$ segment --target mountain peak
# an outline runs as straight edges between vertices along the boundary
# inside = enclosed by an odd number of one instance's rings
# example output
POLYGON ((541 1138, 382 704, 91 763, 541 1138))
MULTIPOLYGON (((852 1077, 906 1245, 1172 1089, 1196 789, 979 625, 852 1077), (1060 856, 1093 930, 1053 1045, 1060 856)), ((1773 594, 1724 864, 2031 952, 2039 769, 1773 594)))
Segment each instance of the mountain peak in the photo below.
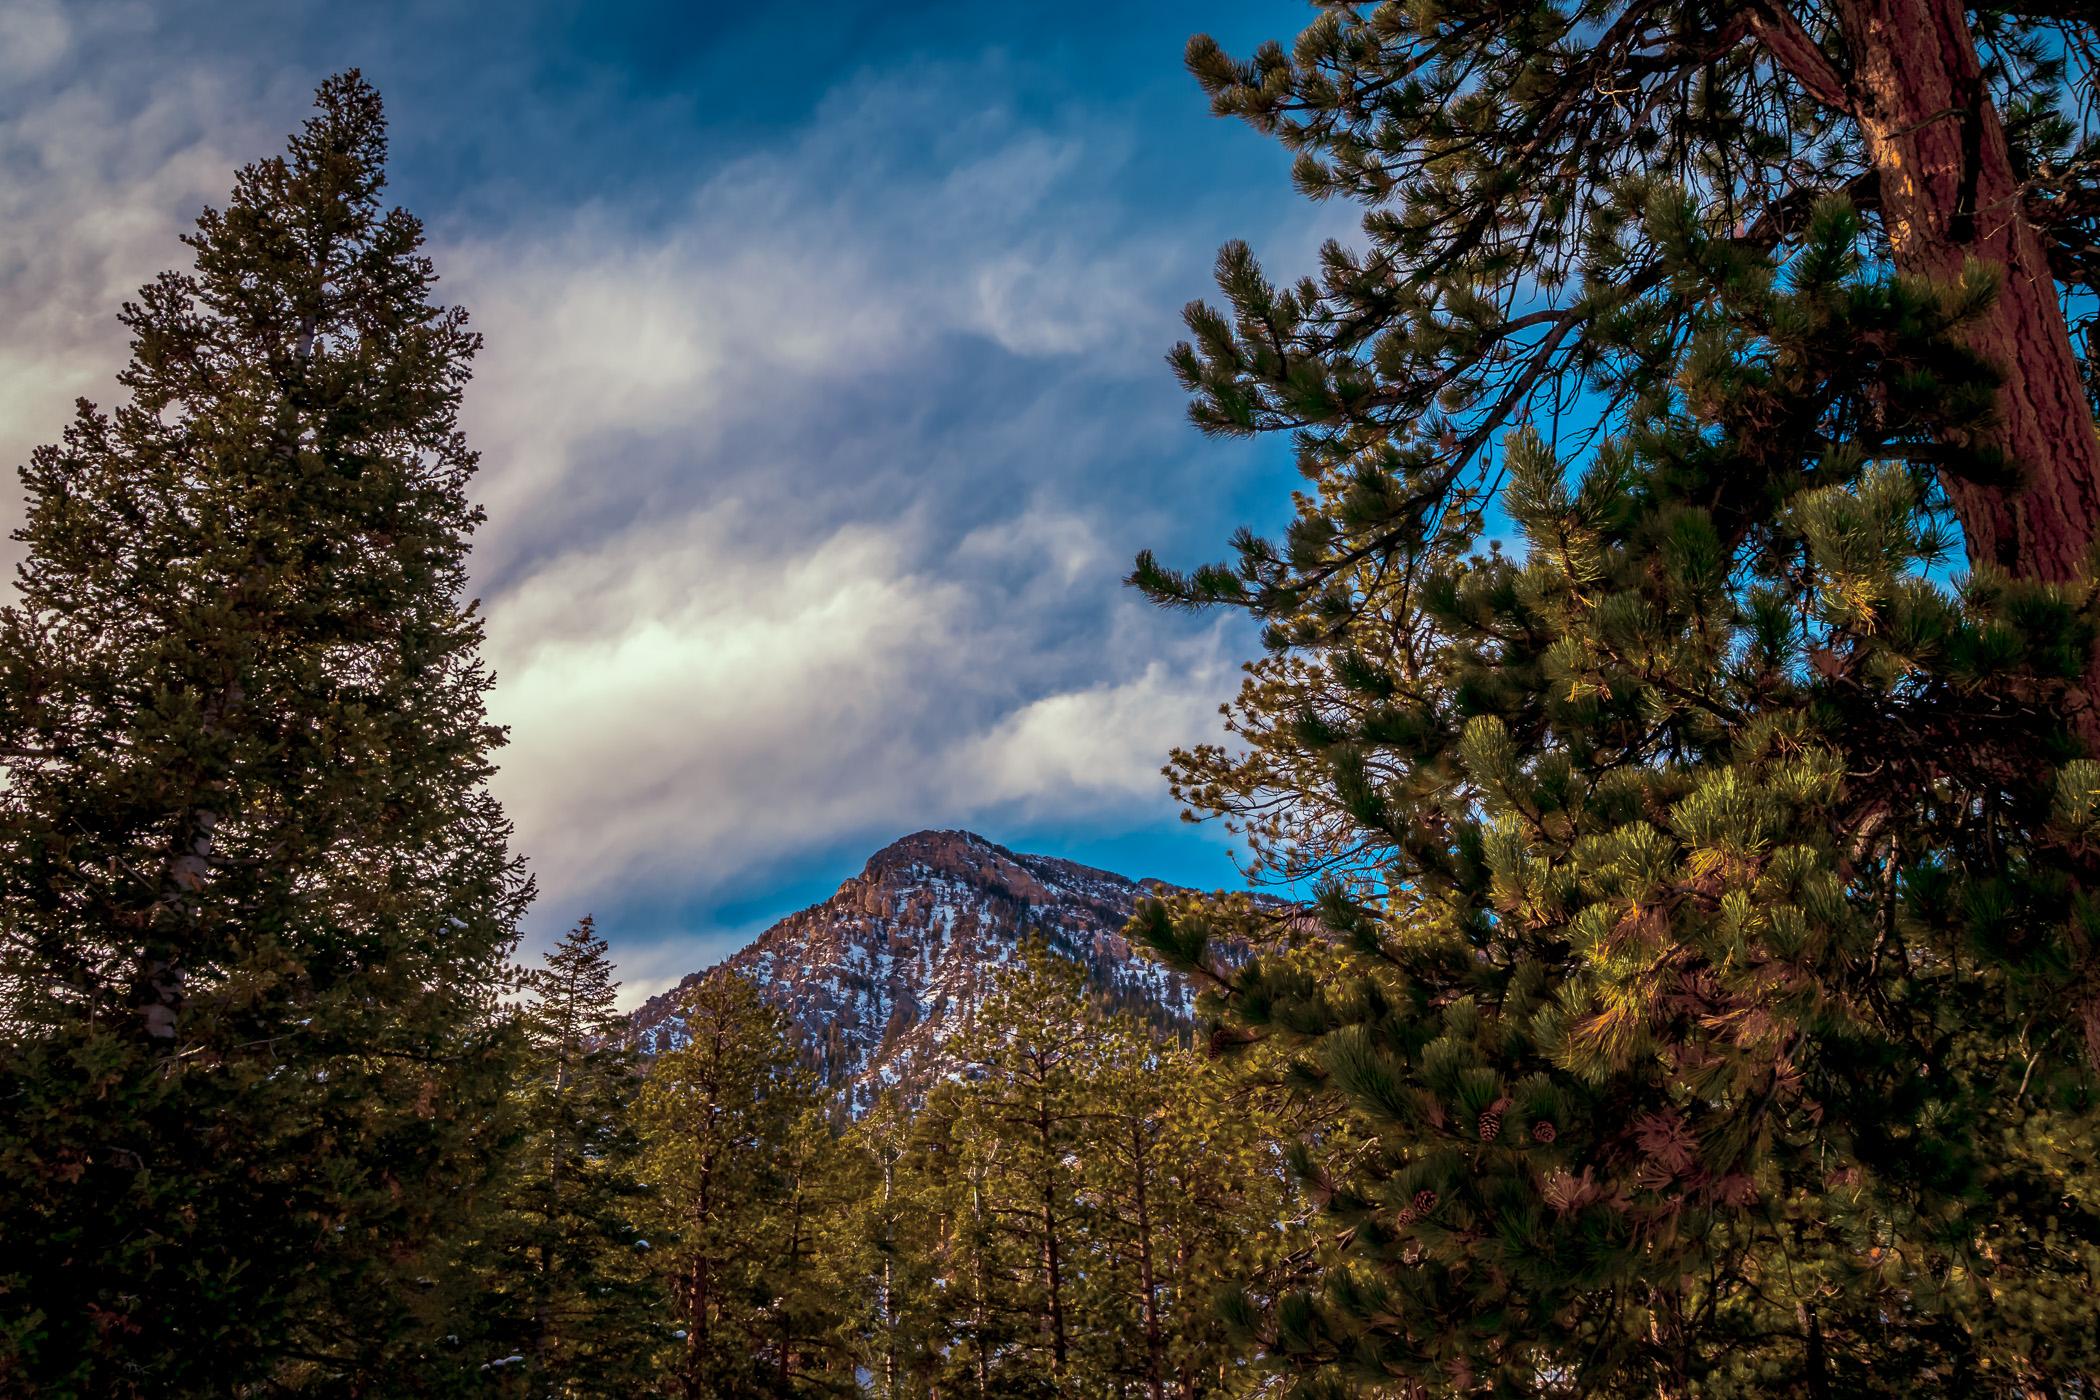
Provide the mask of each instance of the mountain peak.
POLYGON ((870 856, 860 876, 842 883, 839 895, 869 887, 890 888, 934 878, 953 880, 985 890, 996 891, 1031 905, 1053 903, 1058 897, 1052 887, 1084 887, 1094 893, 1138 891, 1138 883, 1119 875, 1052 857, 1019 854, 970 831, 923 830, 899 839, 870 856))
MULTIPOLYGON (((862 1107, 886 1086, 915 1094, 948 1071, 939 1046, 983 1001, 999 968, 1012 960, 1025 937, 1040 934, 1058 953, 1082 962, 1111 1004, 1138 1014, 1163 1029, 1184 1029, 1193 1022, 1189 990, 1177 975, 1137 955, 1120 933, 1142 897, 1164 887, 1058 858, 1017 853, 971 831, 923 830, 881 848, 830 899, 781 920, 720 965, 754 978, 796 1021, 806 1050, 827 1082, 849 1088, 851 1104, 862 1107)), ((679 1008, 689 987, 720 969, 710 967, 641 1006, 630 1019, 637 1043, 649 1054, 683 1040, 679 1008)))

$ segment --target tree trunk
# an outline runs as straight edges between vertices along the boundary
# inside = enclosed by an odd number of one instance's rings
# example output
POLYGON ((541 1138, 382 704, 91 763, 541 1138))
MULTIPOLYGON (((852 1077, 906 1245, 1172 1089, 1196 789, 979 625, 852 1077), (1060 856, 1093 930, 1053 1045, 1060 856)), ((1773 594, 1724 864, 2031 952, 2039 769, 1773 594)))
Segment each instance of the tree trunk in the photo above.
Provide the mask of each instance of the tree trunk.
POLYGON ((1813 1307, 1804 1303, 1797 1305, 1797 1319, 1802 1325, 1805 1343, 1805 1368, 1810 1400, 1829 1400, 1828 1362, 1819 1316, 1813 1307))
POLYGON ((1147 1188, 1148 1155, 1144 1138, 1144 1120, 1134 1116, 1131 1120, 1135 1223, 1138 1242, 1140 1284, 1143 1296, 1143 1308, 1147 1355, 1147 1376, 1149 1400, 1164 1400, 1164 1345, 1160 1322, 1152 1246, 1152 1236, 1147 1188))
POLYGON ((688 1334, 686 1342, 685 1388, 688 1400, 702 1400, 705 1381, 702 1375, 702 1351, 705 1335, 706 1300, 708 1285, 705 1254, 695 1254, 691 1263, 688 1284, 688 1334))
MULTIPOLYGON (((573 983, 562 988, 565 1003, 560 1023, 560 1040, 557 1048, 551 1131, 546 1226, 550 1233, 557 1229, 562 1216, 560 1197, 563 1160, 563 1101, 566 1091, 568 1058, 571 1048, 569 1033, 574 990, 573 983)), ((551 1337, 550 1301, 556 1272, 555 1246, 550 1240, 539 1247, 540 1283, 541 1294, 536 1314, 535 1359, 542 1372, 546 1370, 551 1337)))
POLYGON ((2100 515, 2100 445, 2055 285, 2039 238, 2025 217, 2002 123, 1988 97, 1964 6, 1957 0, 1841 0, 1837 13, 1853 65, 1853 111, 1879 170, 1881 206, 1897 265, 1905 272, 1953 281, 1970 258, 2002 271, 2003 283, 1994 308, 1972 333, 1971 345, 2004 373, 1997 443, 2018 470, 2022 485, 2014 489, 1950 479, 1946 484, 1967 536, 1970 559, 1994 561, 2019 578, 2068 581, 2083 567, 2100 515))
POLYGON ((884 1331, 884 1400, 896 1400, 895 1316, 893 1302, 894 1219, 892 1213, 894 1182, 894 1160, 886 1144, 884 1149, 884 1242, 882 1296, 881 1301, 884 1331))
POLYGON ((1048 1294, 1048 1320, 1051 1337, 1054 1372, 1061 1376, 1065 1370, 1067 1358, 1067 1338, 1062 1303, 1062 1266, 1055 1222, 1053 1165, 1045 1171, 1043 1186, 1043 1216, 1045 1269, 1048 1294))
MULTIPOLYGON (((1175 1265, 1177 1276, 1185 1280, 1189 1278, 1195 1253, 1185 1232, 1177 1240, 1175 1255, 1175 1265)), ((1192 1362, 1185 1361, 1179 1371, 1180 1400, 1196 1400, 1197 1392, 1196 1372, 1192 1362)))
MULTIPOLYGON (((2025 219, 2002 122, 1989 98, 1961 0, 1837 0, 1837 15, 1852 72, 1840 73, 1778 0, 1762 0, 1749 21, 1768 51, 1814 98, 1856 120, 1877 169, 1882 215, 1896 265, 1905 273, 1955 281, 1970 259, 1996 270, 2003 280, 1994 308, 1971 330, 1970 345, 2004 375, 1992 442, 2008 461, 2010 485, 1942 476, 1943 484, 1962 526, 1971 563, 1993 563, 2018 578, 2062 583, 2080 572, 2100 521, 2100 438, 2078 369, 2059 295, 2038 236, 2025 219)), ((2095 656, 2071 718, 2091 751, 2099 752, 2100 653, 2095 656)))
POLYGON ((1055 1190, 1059 1161, 1055 1138, 1055 1125, 1049 1114, 1047 1103, 1039 1102, 1036 1123, 1044 1156, 1042 1190, 1043 1246, 1048 1301, 1048 1321, 1051 1334, 1054 1373, 1060 1377, 1065 1373, 1067 1359, 1067 1336, 1062 1301, 1062 1261, 1060 1255, 1055 1206, 1055 1190))
POLYGON ((687 1342, 687 1387, 689 1400, 702 1400, 707 1384, 703 1371, 706 1361, 708 1318, 712 1288, 709 1250, 712 1246, 710 1226, 713 1153, 702 1155, 699 1188, 694 1213, 700 1243, 693 1257, 689 1330, 687 1342))
POLYGON ((988 1272, 986 1268, 981 1179, 973 1178, 972 1196, 976 1284, 976 1295, 974 1303, 974 1322, 976 1334, 975 1360, 978 1400, 985 1400, 988 1395, 988 1359, 986 1353, 986 1291, 988 1287, 988 1272))

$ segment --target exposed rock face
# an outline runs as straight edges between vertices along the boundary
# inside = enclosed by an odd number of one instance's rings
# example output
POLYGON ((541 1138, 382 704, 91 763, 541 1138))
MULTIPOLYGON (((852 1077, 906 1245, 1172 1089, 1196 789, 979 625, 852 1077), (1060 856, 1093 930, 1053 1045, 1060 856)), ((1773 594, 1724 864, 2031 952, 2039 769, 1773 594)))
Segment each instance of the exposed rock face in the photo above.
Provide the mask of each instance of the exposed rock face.
MULTIPOLYGON (((782 920, 722 965, 753 977, 791 1013, 825 1082, 847 1088, 856 1111, 887 1086, 913 1096, 947 1071, 937 1047, 988 994, 994 973, 1013 958, 1026 935, 1040 930, 1054 950, 1089 965, 1096 985, 1111 1004, 1170 1028, 1192 1025, 1190 994, 1181 978, 1136 952, 1119 933, 1141 897, 1173 886, 1139 881, 1056 858, 1017 854, 969 832, 923 831, 899 840, 870 857, 860 877, 846 880, 831 899, 782 920)), ((638 1043, 648 1054, 674 1047, 683 1033, 677 1010, 687 989, 715 969, 706 969, 639 1007, 632 1017, 638 1043)))

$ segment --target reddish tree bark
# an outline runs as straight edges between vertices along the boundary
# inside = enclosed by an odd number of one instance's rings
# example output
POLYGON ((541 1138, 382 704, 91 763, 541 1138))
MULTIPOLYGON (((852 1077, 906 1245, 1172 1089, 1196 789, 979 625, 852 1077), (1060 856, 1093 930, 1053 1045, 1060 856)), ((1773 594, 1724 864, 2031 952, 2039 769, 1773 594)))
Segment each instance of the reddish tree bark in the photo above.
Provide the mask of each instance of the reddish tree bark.
POLYGON ((1858 124, 1877 165, 1882 212, 1896 262, 1903 271, 1944 280, 1958 279, 1971 258, 1998 270, 2004 281, 1994 309, 1974 330, 1971 344, 2003 372, 1997 444, 2021 473, 2015 488, 1949 478, 1946 488, 1963 524, 1972 561, 1993 561, 2018 577, 2065 582, 2082 570, 2100 515, 2100 443, 2045 250, 2026 218, 2001 120, 1989 98, 1964 6, 1957 0, 1841 0, 1837 13, 1852 72, 1844 75, 1811 43, 1788 12, 1760 14, 1754 27, 1774 58, 1821 101, 1845 110, 1858 124))
MULTIPOLYGON (((2072 581, 2085 568, 2100 519, 2100 441, 2043 243, 2026 218, 2002 122, 1990 99, 1961 0, 1837 0, 1839 27, 1851 71, 1841 72, 1783 8, 1771 4, 1756 13, 1751 26, 1772 56, 1817 99, 1856 120, 1876 164, 1882 214, 1896 264, 1904 272, 1953 282, 1972 259, 1998 272, 2003 280, 1994 307, 1971 333, 1971 345, 2003 374, 1994 444, 2008 459, 2010 484, 1943 476, 1943 485, 1961 523, 1971 563, 1993 562, 2015 577, 2050 582, 2072 581)), ((2089 698, 2100 694, 2100 652, 2085 681, 2087 702, 2074 718, 2090 748, 2100 752, 2100 718, 2089 698)))
POLYGON ((1968 537, 1971 560, 1992 560, 2019 577, 2065 582, 2083 570, 2100 514, 2100 444, 2043 244, 2026 218, 2002 123, 1987 94, 1965 9, 1957 0, 1844 0, 1838 11, 1851 60, 1853 111, 1878 166, 1884 217, 1898 266, 1909 272, 1952 281, 1972 258, 2002 272, 2002 287, 1992 312, 1973 332, 1972 345, 2004 373, 1997 442, 2020 471, 2021 485, 2011 490, 1951 478, 1946 484, 1968 537))

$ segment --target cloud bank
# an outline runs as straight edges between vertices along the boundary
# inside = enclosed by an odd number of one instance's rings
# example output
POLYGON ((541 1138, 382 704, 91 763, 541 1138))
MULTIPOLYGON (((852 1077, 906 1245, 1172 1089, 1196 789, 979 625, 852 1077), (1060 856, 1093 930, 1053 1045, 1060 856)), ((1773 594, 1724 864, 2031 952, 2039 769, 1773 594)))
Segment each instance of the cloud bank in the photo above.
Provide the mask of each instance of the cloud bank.
POLYGON ((1174 282, 1208 257, 1155 230, 1132 235, 1087 182, 1115 135, 1080 122, 1047 132, 986 109, 941 159, 898 160, 956 124, 938 95, 944 74, 922 71, 843 93, 791 149, 739 162, 702 184, 666 229, 634 232, 601 208, 536 231, 447 249, 448 284, 473 308, 490 345, 469 404, 468 429, 485 454, 492 528, 481 552, 500 718, 515 735, 498 785, 553 907, 661 897, 706 872, 733 890, 784 868, 783 856, 858 839, 873 845, 921 825, 973 823, 992 829, 1155 823, 1169 816, 1158 769, 1168 747, 1216 733, 1215 705, 1235 682, 1227 631, 1154 616, 1116 583, 1147 526, 1168 527, 1176 461, 1188 453, 1158 350, 1171 340, 1174 282))
MULTIPOLYGON (((719 157, 624 171, 581 200, 521 197, 522 152, 494 175, 410 204, 430 222, 443 297, 468 305, 487 342, 464 413, 490 518, 474 559, 498 682, 491 709, 512 735, 497 785, 543 891, 530 942, 594 910, 638 998, 723 952, 883 842, 922 826, 970 825, 1001 841, 1097 850, 1120 833, 1168 831, 1174 818, 1157 770, 1170 746, 1210 738, 1252 638, 1228 622, 1153 613, 1117 582, 1137 547, 1205 557, 1277 479, 1273 455, 1197 442, 1161 358, 1223 235, 1262 234, 1298 260, 1333 223, 1269 197, 1267 222, 1250 227, 1246 207, 1173 196, 1137 100, 1072 92, 997 48, 904 57, 846 73, 792 119, 719 157)), ((153 13, 133 6, 0 2, 0 153, 0 448, 18 460, 57 432, 76 393, 108 401, 125 351, 113 309, 156 269, 182 261, 176 237, 203 203, 222 201, 236 163, 276 150, 319 75, 290 30, 252 40, 160 65, 153 13)), ((519 130, 561 130, 560 103, 491 68, 455 98, 455 173, 519 130)), ((574 166, 597 156, 577 137, 546 148, 562 191, 589 184, 574 166)), ((1178 878, 1229 877, 1224 856, 1199 841, 1180 850, 1178 878)), ((426 9, 405 5, 390 50, 360 58, 380 85, 426 9)), ((393 110, 445 116, 444 95, 412 76, 393 110)), ((619 83, 586 85, 595 112, 619 83)))

